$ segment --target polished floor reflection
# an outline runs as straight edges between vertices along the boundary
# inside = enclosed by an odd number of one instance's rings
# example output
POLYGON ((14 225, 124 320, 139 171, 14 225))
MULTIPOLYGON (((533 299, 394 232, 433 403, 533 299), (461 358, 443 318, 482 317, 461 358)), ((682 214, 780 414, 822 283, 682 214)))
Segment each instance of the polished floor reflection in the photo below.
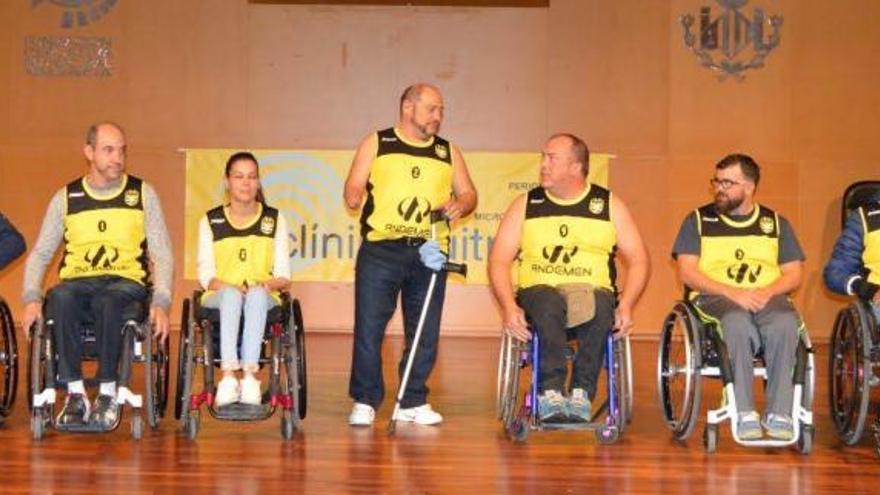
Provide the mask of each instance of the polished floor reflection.
MULTIPOLYGON (((97 435, 51 433, 38 443, 30 440, 23 377, 15 412, 0 429, 0 493, 219 493, 223 494, 292 493, 541 493, 576 492, 695 494, 753 494, 876 493, 880 490, 880 459, 876 458, 867 439, 855 448, 844 448, 832 436, 827 411, 824 347, 818 348, 817 433, 815 451, 808 457, 791 450, 748 449, 734 445, 728 431, 723 431, 717 454, 706 455, 699 440, 700 427, 687 445, 673 442, 662 424, 655 392, 655 341, 634 341, 635 409, 633 424, 618 444, 600 447, 590 432, 534 432, 525 444, 511 444, 501 433, 494 416, 497 339, 444 338, 439 359, 431 384, 433 405, 447 417, 441 428, 400 425, 393 439, 384 433, 392 405, 387 399, 373 429, 350 429, 346 423, 350 402, 346 396, 351 339, 346 335, 308 335, 310 408, 302 430, 289 443, 280 440, 278 416, 256 424, 235 424, 204 418, 197 442, 187 441, 174 421, 167 418, 156 432, 146 432, 140 443, 131 440, 126 426, 111 434, 97 435)), ((386 347, 386 377, 391 377, 400 351, 400 339, 392 339, 386 347)), ((706 400, 717 400, 717 387, 709 387, 706 400)), ((393 395, 396 379, 388 387, 388 396, 393 395)))

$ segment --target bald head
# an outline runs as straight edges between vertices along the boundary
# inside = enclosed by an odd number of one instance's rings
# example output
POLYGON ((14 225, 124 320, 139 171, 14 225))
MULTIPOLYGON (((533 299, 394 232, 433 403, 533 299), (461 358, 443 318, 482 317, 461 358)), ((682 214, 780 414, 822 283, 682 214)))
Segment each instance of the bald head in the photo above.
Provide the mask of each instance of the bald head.
POLYGON ((575 135, 568 133, 556 133, 549 138, 547 142, 556 141, 564 142, 567 144, 573 160, 581 165, 581 170, 584 177, 587 177, 589 170, 589 150, 585 142, 575 135))
POLYGON ((406 88, 400 98, 400 112, 403 113, 403 109, 406 102, 409 102, 415 105, 422 99, 423 94, 432 96, 438 98, 442 97, 441 96, 439 89, 432 85, 425 83, 416 83, 406 88))
POLYGON ((94 148, 98 140, 99 131, 106 129, 110 129, 115 131, 122 135, 124 140, 125 133, 121 126, 111 121, 104 121, 91 125, 88 130, 86 137, 86 144, 94 148))

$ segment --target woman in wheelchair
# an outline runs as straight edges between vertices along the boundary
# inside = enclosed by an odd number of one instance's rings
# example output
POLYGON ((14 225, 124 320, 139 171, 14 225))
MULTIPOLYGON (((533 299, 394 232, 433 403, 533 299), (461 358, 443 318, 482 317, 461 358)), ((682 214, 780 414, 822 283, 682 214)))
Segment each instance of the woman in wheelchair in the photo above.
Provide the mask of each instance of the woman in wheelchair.
POLYGON ((290 272, 287 228, 283 215, 265 204, 260 183, 258 162, 250 152, 239 152, 232 155, 226 163, 224 180, 228 203, 209 210, 199 224, 198 275, 201 286, 205 289, 201 302, 204 307, 220 309, 220 350, 222 377, 218 385, 214 404, 219 407, 237 402, 259 405, 262 400, 261 384, 256 376, 268 310, 280 303, 279 291, 285 290, 290 284, 290 272), (239 326, 244 319, 239 352, 239 326), (236 374, 240 369, 242 376, 240 381, 236 374))

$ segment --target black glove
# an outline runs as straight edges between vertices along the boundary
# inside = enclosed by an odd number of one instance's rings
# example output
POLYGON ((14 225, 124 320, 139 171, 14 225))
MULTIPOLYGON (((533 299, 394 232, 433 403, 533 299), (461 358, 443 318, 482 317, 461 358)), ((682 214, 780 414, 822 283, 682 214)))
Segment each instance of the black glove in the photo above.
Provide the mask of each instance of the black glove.
POLYGON ((871 283, 861 277, 853 281, 852 286, 853 293, 865 302, 869 302, 873 300, 874 296, 880 287, 876 284, 871 283))

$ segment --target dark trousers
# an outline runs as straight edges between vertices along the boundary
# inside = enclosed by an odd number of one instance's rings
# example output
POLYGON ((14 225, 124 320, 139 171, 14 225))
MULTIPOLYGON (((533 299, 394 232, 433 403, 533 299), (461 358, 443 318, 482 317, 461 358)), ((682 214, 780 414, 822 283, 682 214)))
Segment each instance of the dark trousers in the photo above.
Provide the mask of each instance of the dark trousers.
POLYGON ((66 383, 82 379, 81 363, 83 346, 82 333, 83 322, 89 322, 95 333, 99 365, 96 378, 100 383, 117 381, 118 375, 118 362, 122 344, 123 311, 133 302, 146 300, 147 294, 146 287, 137 283, 117 276, 100 276, 63 281, 48 293, 46 304, 46 318, 53 321, 52 328, 56 351, 58 355, 58 376, 60 382, 66 383))
MULTIPOLYGON (((567 345, 567 306, 564 298, 553 286, 539 285, 520 290, 517 296, 518 304, 522 307, 533 330, 537 329, 540 347, 539 392, 550 390, 564 392, 566 376, 565 349, 567 345)), ((615 299, 611 291, 595 290, 596 304, 594 319, 571 329, 578 341, 578 347, 573 366, 572 377, 572 388, 582 388, 586 391, 591 400, 595 397, 598 378, 603 362, 607 332, 612 328, 614 319, 615 299)))
MULTIPOLYGON (((355 324, 349 394, 355 401, 378 408, 384 397, 384 383, 382 373, 381 349, 387 325, 396 308, 398 295, 401 296, 406 346, 398 365, 399 375, 403 375, 431 277, 433 272, 421 263, 417 247, 394 241, 365 242, 360 247, 356 263, 355 286, 355 324)), ((428 390, 426 383, 436 361, 441 316, 446 284, 446 272, 438 272, 432 296, 407 386, 400 405, 405 409, 426 404, 428 390)))

